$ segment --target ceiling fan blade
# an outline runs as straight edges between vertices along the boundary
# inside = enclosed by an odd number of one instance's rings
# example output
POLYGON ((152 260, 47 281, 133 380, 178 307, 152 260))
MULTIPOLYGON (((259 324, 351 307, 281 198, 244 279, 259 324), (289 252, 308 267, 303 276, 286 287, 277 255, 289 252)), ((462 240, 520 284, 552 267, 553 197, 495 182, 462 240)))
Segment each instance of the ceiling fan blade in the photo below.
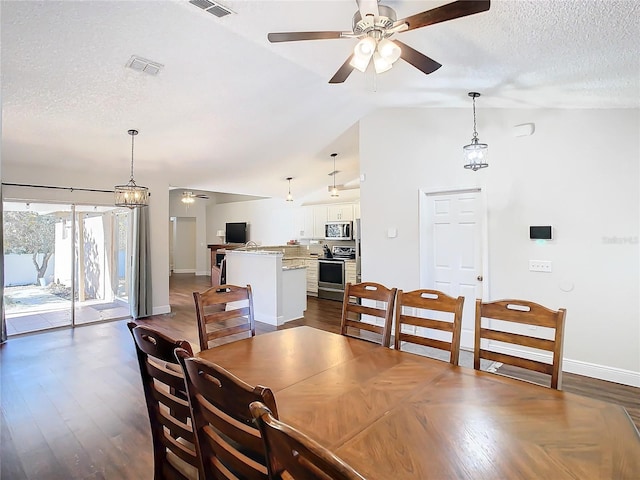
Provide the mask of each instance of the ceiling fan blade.
POLYGON ((367 15, 371 15, 375 17, 379 16, 378 0, 356 0, 362 19, 366 18, 367 15))
POLYGON ((267 38, 271 43, 295 41, 327 39, 334 39, 343 38, 343 32, 337 31, 320 31, 318 32, 288 32, 268 33, 267 38))
POLYGON ((398 25, 402 23, 407 23, 409 31, 410 30, 474 14, 489 10, 490 6, 490 0, 459 0, 454 2, 396 21, 393 25, 398 25))
POLYGON ((409 46, 397 40, 393 40, 401 49, 401 58, 426 74, 432 73, 441 67, 441 64, 409 46))
POLYGON ((338 70, 335 74, 330 80, 329 83, 342 83, 346 80, 353 70, 354 68, 350 63, 353 57, 353 53, 338 70))

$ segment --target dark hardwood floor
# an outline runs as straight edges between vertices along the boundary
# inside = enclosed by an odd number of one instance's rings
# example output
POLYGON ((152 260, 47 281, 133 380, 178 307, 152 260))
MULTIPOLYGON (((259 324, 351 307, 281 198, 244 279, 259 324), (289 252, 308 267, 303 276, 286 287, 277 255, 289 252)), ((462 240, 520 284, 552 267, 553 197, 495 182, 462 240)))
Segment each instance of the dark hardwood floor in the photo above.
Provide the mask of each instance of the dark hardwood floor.
MULTIPOLYGON (((61 330, 12 338, 0 348, 1 372, 1 433, 0 478, 9 480, 88 479, 151 479, 153 475, 150 430, 132 340, 125 320, 79 327, 74 330, 61 330)), ((143 321, 165 331, 172 336, 187 339, 197 351, 198 342, 192 291, 208 289, 208 278, 178 273, 170 278, 172 314, 151 317, 143 321)), ((640 427, 640 389, 565 373, 563 390, 623 405, 640 427)), ((283 328, 306 325, 338 333, 342 303, 310 298, 304 319, 287 323, 283 328)), ((273 326, 258 324, 258 334, 274 330, 273 326)))

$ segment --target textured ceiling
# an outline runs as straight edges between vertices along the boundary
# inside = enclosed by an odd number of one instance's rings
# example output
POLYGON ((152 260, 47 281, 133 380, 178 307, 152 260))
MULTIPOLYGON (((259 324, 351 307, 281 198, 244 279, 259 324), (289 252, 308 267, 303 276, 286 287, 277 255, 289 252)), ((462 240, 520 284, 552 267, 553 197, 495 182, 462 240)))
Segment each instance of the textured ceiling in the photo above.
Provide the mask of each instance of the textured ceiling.
MULTIPOLYGON (((65 1, 1 1, 2 122, 2 164, 51 165, 89 171, 99 166, 107 178, 116 171, 120 177, 128 175, 130 138, 125 132, 132 127, 141 131, 136 140, 136 179, 143 180, 146 175, 164 175, 172 186, 211 191, 284 197, 290 175, 296 192, 326 191, 333 165, 329 154, 337 151, 338 184, 358 178, 358 120, 376 107, 469 107, 468 90, 481 91, 482 108, 599 107, 640 107, 640 1, 537 1, 495 0, 487 12, 399 34, 398 38, 444 65, 428 77, 400 60, 391 71, 378 76, 354 71, 345 83, 331 86, 327 82, 350 53, 356 41, 348 39, 270 44, 265 37, 270 31, 349 30, 356 5, 354 0, 222 1, 237 14, 218 19, 185 1, 65 1), (159 76, 150 76, 124 67, 133 54, 164 64, 159 76)), ((383 2, 405 17, 449 2, 391 0, 383 2)))

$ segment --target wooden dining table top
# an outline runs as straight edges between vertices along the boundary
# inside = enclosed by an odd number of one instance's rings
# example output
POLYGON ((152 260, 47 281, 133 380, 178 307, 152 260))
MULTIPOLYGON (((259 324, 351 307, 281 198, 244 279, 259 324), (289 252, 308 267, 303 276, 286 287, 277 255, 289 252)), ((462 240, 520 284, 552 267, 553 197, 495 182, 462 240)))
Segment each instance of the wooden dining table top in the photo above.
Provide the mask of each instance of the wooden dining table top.
POLYGON ((275 394, 280 419, 294 426, 328 448, 370 480, 433 479, 640 479, 640 436, 623 407, 486 372, 481 372, 406 352, 398 351, 368 342, 303 326, 277 331, 230 343, 201 352, 199 356, 220 365, 251 385, 269 386, 275 394))

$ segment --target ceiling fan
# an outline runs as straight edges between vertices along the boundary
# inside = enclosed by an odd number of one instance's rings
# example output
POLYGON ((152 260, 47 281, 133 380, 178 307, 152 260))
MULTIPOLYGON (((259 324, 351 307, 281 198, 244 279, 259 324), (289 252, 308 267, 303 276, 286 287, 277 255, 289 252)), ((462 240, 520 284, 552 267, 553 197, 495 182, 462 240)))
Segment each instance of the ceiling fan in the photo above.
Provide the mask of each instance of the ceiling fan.
POLYGON ((354 68, 364 72, 372 60, 377 74, 389 70, 395 61, 401 58, 426 74, 430 74, 442 66, 441 64, 398 40, 389 40, 394 34, 486 11, 490 9, 490 0, 460 0, 398 20, 395 11, 387 6, 378 4, 378 0, 356 0, 359 10, 354 14, 352 32, 332 31, 300 32, 280 32, 268 34, 268 40, 273 43, 295 41, 324 39, 355 38, 360 40, 354 49, 354 53, 344 63, 330 80, 329 83, 341 83, 346 80, 354 68))
POLYGON ((209 199, 209 196, 204 194, 195 194, 191 191, 183 191, 181 201, 184 203, 191 204, 189 203, 194 203, 195 199, 196 198, 205 199, 209 199))

